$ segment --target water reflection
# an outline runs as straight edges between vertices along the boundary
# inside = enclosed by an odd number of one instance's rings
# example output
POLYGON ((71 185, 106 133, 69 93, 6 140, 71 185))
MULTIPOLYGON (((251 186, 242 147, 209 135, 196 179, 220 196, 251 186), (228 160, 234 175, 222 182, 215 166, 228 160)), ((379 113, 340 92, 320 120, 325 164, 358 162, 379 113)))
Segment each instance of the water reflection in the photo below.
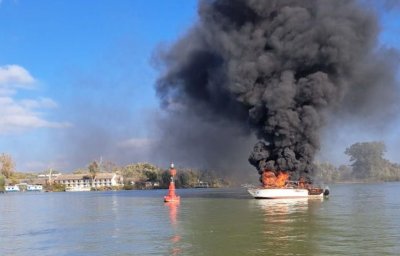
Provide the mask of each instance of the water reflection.
POLYGON ((181 236, 179 233, 179 226, 177 220, 179 206, 179 202, 168 202, 164 204, 169 207, 169 216, 171 227, 172 232, 172 236, 170 237, 171 249, 170 255, 178 255, 182 253, 182 249, 179 242, 181 241, 181 236))
POLYGON ((271 215, 275 216, 280 215, 286 215, 291 214, 295 212, 302 212, 307 211, 308 207, 308 201, 310 201, 306 198, 300 198, 298 199, 285 199, 263 200, 255 200, 253 201, 256 205, 264 210, 266 216, 267 215, 271 215))
POLYGON ((260 231, 266 250, 265 252, 270 251, 272 247, 274 252, 279 254, 314 255, 318 254, 318 248, 314 242, 316 225, 313 219, 313 212, 321 205, 322 201, 319 199, 314 199, 310 200, 306 198, 299 199, 288 199, 266 200, 256 200, 252 202, 261 210, 261 221, 263 225, 260 231))
POLYGON ((173 228, 174 227, 177 225, 177 216, 179 204, 179 202, 168 202, 164 204, 169 207, 169 216, 170 222, 173 228))
POLYGON ((119 222, 115 220, 117 220, 119 215, 119 205, 118 198, 117 194, 113 193, 111 197, 111 209, 110 216, 107 217, 115 221, 111 222, 113 223, 113 227, 111 236, 113 239, 117 239, 120 237, 121 233, 121 231, 119 226, 117 223, 119 222))
POLYGON ((399 241, 400 233, 400 226, 399 215, 400 203, 398 195, 398 183, 390 183, 386 184, 366 184, 338 185, 335 189, 336 195, 330 199, 330 204, 325 213, 326 218, 322 219, 328 225, 324 232, 324 236, 320 243, 328 255, 341 254, 351 251, 353 255, 399 255, 400 249, 399 241))
POLYGON ((192 197, 186 198, 179 204, 163 204, 160 199, 164 195, 164 191, 145 191, 74 193, 41 193, 37 194, 25 193, 0 195, 0 255, 172 255, 247 255, 251 256, 266 255, 399 255, 400 225, 400 183, 388 184, 350 184, 336 185, 330 198, 321 200, 257 200, 239 196, 233 197, 231 191, 218 190, 213 198, 211 190, 206 190, 207 196, 200 190, 184 190, 192 197))

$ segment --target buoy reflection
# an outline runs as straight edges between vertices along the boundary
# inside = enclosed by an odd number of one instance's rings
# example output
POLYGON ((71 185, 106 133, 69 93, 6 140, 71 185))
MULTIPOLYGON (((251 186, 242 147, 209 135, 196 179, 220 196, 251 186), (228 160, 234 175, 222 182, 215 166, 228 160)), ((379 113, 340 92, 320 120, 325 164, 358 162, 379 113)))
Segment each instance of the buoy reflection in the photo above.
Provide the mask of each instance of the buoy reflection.
POLYGON ((182 250, 179 243, 181 240, 181 236, 178 232, 178 224, 177 219, 179 207, 179 201, 177 202, 171 201, 173 202, 168 202, 164 204, 169 207, 169 217, 171 225, 171 230, 173 230, 173 234, 170 239, 171 244, 172 246, 171 250, 170 255, 178 255, 182 253, 182 250))

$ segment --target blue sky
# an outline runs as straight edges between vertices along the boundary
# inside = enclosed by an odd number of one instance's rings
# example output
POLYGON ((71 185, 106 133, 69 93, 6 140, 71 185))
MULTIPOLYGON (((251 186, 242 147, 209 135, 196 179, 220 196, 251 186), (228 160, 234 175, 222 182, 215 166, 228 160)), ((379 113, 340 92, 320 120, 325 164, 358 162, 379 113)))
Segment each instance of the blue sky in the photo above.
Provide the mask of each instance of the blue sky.
MULTIPOLYGON (((68 142, 65 134, 79 134, 78 139, 93 131, 87 131, 88 125, 81 127, 82 120, 93 118, 93 129, 98 129, 100 122, 108 122, 110 118, 123 112, 129 116, 120 125, 130 126, 135 123, 129 131, 118 137, 116 143, 142 143, 148 135, 145 128, 146 118, 144 112, 159 106, 153 88, 157 73, 152 66, 151 60, 155 50, 160 44, 169 44, 188 28, 196 18, 196 1, 177 0, 167 1, 57 1, 49 0, 27 1, 2 0, 0 6, 0 70, 5 78, 3 85, 9 89, 0 95, 3 100, 1 113, 3 121, 0 120, 0 151, 10 153, 16 162, 18 170, 33 170, 50 167, 57 168, 74 168, 84 163, 71 164, 75 159, 69 156, 70 152, 62 150, 68 142)), ((96 152, 88 156, 87 162, 99 158, 102 152, 96 152)), ((106 148, 113 145, 101 145, 106 148)))
MULTIPOLYGON (((1 0, 0 6, 0 151, 12 154, 19 171, 38 171, 48 168, 54 168, 69 171, 101 157, 120 164, 136 161, 150 160, 143 149, 151 136, 148 117, 157 113, 158 103, 154 90, 154 83, 158 75, 151 61, 155 51, 160 45, 171 43, 195 22, 197 14, 197 0, 117 0, 88 1, 44 0, 1 0)), ((381 12, 382 33, 380 37, 381 44, 387 47, 399 47, 400 17, 398 9, 388 12, 381 12)))

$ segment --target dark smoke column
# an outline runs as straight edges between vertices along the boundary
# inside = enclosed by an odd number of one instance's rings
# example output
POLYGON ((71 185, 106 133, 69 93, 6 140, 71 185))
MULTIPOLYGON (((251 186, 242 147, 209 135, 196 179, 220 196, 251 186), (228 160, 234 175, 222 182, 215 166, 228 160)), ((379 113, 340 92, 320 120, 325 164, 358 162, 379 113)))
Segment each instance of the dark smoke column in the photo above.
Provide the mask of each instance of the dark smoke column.
POLYGON ((165 69, 157 84, 157 91, 162 100, 164 106, 177 105, 182 108, 190 109, 191 113, 207 120, 218 118, 228 119, 248 127, 256 134, 259 140, 249 158, 250 163, 256 167, 261 175, 266 169, 274 172, 289 171, 292 179, 310 178, 313 168, 313 158, 319 147, 319 132, 324 123, 324 115, 339 107, 343 98, 350 92, 363 89, 360 69, 367 72, 374 70, 376 63, 366 64, 372 60, 373 50, 376 45, 377 23, 374 15, 365 10, 356 1, 342 0, 294 1, 286 0, 207 0, 199 2, 199 22, 162 56, 165 69))

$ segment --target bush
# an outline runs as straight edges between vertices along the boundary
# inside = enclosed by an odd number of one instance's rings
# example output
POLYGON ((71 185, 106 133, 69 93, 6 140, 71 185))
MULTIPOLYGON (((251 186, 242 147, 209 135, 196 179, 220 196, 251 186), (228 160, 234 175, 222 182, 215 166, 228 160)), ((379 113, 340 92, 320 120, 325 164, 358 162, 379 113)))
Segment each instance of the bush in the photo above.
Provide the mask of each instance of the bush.
POLYGON ((47 185, 43 188, 47 191, 56 192, 65 192, 66 188, 65 185, 56 183, 55 183, 51 185, 47 185))
POLYGON ((4 176, 0 175, 0 192, 4 192, 5 190, 5 180, 4 176))
POLYGON ((131 190, 135 189, 134 185, 130 184, 124 184, 123 189, 126 190, 131 190))

